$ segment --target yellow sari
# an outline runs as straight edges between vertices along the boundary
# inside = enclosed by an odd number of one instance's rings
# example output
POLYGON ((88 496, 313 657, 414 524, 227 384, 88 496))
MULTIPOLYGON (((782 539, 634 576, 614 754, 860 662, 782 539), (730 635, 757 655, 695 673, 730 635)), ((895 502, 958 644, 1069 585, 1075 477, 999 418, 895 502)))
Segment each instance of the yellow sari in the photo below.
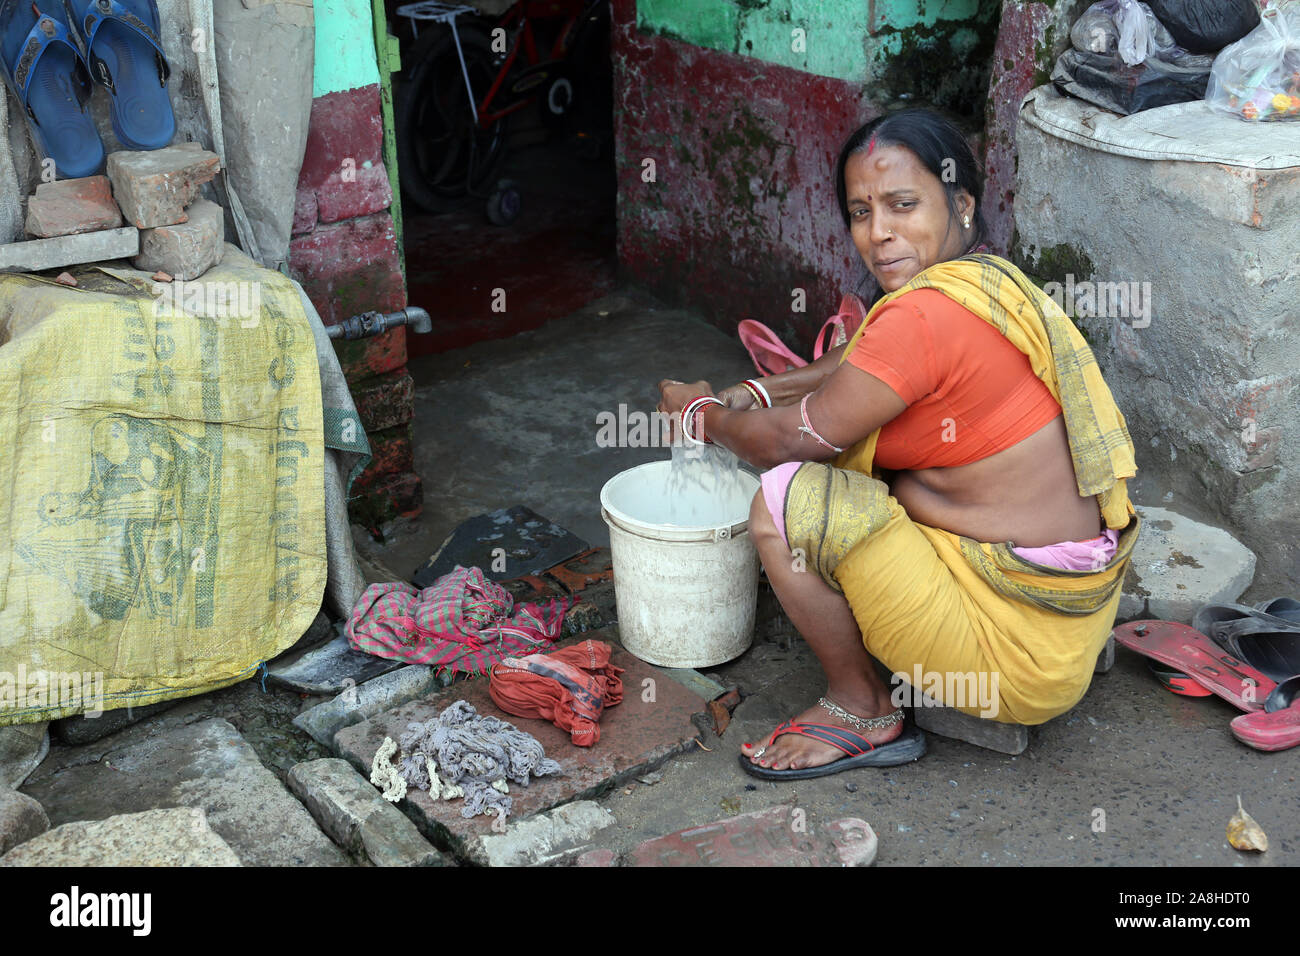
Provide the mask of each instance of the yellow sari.
POLYGON ((1118 552, 1096 571, 1071 571, 1035 564, 1014 553, 1011 543, 984 543, 913 522, 873 470, 879 430, 842 453, 833 465, 806 463, 787 488, 784 517, 788 544, 849 601, 869 652, 896 673, 950 689, 977 675, 995 690, 995 700, 943 699, 949 707, 1007 722, 1037 724, 1065 712, 1082 697, 1116 616, 1123 578, 1141 527, 1126 492, 1126 479, 1136 474, 1134 450, 1125 422, 1085 340, 1057 305, 1011 264, 992 255, 974 255, 930 266, 906 285, 877 302, 843 354, 848 355, 883 304, 918 288, 935 288, 994 326, 1023 353, 1062 407, 1080 496, 1096 496, 1106 527, 1120 530, 1118 552))

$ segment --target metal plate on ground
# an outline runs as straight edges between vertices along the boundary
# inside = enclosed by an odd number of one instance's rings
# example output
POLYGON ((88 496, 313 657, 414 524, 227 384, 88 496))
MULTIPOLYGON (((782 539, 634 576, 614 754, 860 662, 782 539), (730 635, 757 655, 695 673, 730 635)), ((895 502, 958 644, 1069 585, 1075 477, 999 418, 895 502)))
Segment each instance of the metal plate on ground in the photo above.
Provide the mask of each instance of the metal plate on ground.
POLYGON ((515 506, 472 517, 461 523, 429 560, 415 571, 411 580, 419 588, 429 587, 440 577, 453 571, 456 566, 479 567, 490 580, 502 581, 527 575, 537 575, 587 550, 588 543, 524 506, 515 506))

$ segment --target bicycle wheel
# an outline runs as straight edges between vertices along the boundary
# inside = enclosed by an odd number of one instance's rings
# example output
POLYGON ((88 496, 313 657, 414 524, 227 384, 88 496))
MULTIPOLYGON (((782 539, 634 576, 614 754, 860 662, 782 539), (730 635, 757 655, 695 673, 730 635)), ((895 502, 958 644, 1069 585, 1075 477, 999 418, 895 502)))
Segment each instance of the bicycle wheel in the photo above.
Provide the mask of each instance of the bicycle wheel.
MULTIPOLYGON (((481 192, 492 180, 505 154, 507 117, 502 117, 485 127, 474 120, 454 39, 448 27, 428 28, 405 58, 412 65, 408 76, 396 87, 395 120, 400 179, 403 190, 416 205, 431 213, 456 208, 468 194, 481 192)), ((486 33, 462 22, 458 28, 465 65, 477 102, 490 87, 498 70, 486 33)))

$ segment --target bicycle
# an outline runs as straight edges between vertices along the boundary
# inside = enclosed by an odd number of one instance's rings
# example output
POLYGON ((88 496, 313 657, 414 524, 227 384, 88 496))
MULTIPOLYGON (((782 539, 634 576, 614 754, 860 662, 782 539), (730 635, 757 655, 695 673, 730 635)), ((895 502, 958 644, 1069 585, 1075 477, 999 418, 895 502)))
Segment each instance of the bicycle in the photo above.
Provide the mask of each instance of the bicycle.
POLYGON ((512 115, 533 103, 545 102, 544 117, 556 124, 569 116, 581 95, 574 87, 581 71, 576 66, 608 29, 608 0, 518 0, 498 18, 480 16, 473 7, 431 0, 398 6, 396 14, 409 20, 416 41, 403 60, 410 65, 396 91, 396 126, 400 180, 404 190, 416 205, 429 212, 443 212, 461 205, 467 197, 487 199, 488 218, 497 225, 509 225, 520 213, 521 200, 517 186, 506 179, 487 190, 506 155, 508 125, 512 115), (550 47, 540 50, 534 21, 558 21, 550 47))

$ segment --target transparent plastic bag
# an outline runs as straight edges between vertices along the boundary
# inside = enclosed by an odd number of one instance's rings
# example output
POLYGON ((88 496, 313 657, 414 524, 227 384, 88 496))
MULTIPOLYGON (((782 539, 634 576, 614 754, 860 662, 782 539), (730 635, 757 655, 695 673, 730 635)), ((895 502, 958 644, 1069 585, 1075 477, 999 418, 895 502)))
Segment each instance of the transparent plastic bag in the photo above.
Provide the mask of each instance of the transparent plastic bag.
POLYGON ((1071 29, 1071 41, 1074 48, 1080 52, 1104 55, 1118 55, 1127 66, 1136 66, 1151 57, 1169 61, 1184 53, 1146 3, 1135 0, 1102 0, 1088 8, 1076 21, 1071 29))
POLYGON ((1300 121, 1300 5, 1293 4, 1285 8, 1267 11, 1256 29, 1221 52, 1214 62, 1205 98, 1212 108, 1251 121, 1300 121))

